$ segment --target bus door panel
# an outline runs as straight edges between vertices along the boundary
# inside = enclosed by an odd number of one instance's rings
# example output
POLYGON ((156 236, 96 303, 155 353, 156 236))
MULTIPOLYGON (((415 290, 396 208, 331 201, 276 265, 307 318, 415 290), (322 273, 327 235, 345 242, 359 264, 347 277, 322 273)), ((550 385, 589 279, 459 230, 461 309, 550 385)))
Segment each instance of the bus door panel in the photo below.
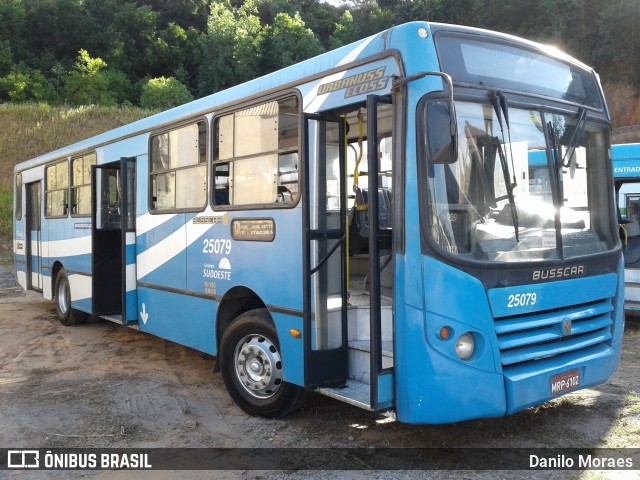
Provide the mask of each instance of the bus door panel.
POLYGON ((35 182, 26 185, 26 194, 27 198, 26 213, 26 263, 27 289, 42 291, 42 243, 41 220, 41 182, 35 182))
POLYGON ((92 313, 99 315, 119 316, 122 324, 137 320, 137 302, 135 296, 136 277, 135 208, 135 159, 123 158, 119 161, 93 167, 92 183, 94 203, 92 213, 92 283, 93 298, 92 313))
MULTIPOLYGON (((383 345, 392 344, 384 349, 392 351, 393 333, 393 317, 385 319, 392 324, 383 326, 382 305, 382 292, 392 290, 393 278, 393 255, 391 241, 392 227, 393 223, 391 202, 369 201, 368 206, 369 277, 370 325, 370 363, 371 407, 373 411, 391 407, 394 401, 393 380, 393 367, 383 367, 383 345), (383 329, 386 333, 383 339, 383 329)), ((384 155, 385 145, 391 150, 391 133, 393 114, 393 107, 388 97, 369 95, 366 102, 367 114, 367 138, 369 147, 367 151, 368 191, 393 195, 389 190, 391 184, 387 183, 392 167, 392 160, 384 155)))
POLYGON ((346 229, 345 174, 344 140, 345 136, 345 124, 343 120, 329 120, 317 115, 306 115, 305 120, 305 154, 303 200, 303 219, 304 231, 303 260, 304 270, 305 386, 313 386, 344 382, 348 375, 347 342, 346 247, 345 233, 346 229))
POLYGON ((123 226, 122 239, 124 247, 123 258, 123 284, 124 288, 123 297, 124 306, 123 311, 124 316, 123 320, 125 324, 128 322, 137 322, 138 318, 137 285, 137 276, 136 261, 137 257, 136 238, 136 158, 121 158, 121 188, 122 192, 121 199, 121 209, 124 215, 123 222, 123 226))

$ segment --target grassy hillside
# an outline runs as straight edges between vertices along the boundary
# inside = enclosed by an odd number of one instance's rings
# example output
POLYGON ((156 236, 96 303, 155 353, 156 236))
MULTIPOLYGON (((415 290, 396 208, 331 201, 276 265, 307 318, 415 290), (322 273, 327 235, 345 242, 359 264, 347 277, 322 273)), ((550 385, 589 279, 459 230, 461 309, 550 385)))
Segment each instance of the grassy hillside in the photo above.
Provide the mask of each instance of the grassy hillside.
POLYGON ((76 142, 150 115, 156 112, 135 108, 97 107, 93 106, 76 108, 64 107, 53 107, 43 104, 0 104, 0 256, 10 255, 10 242, 12 235, 13 168, 17 163, 76 142))

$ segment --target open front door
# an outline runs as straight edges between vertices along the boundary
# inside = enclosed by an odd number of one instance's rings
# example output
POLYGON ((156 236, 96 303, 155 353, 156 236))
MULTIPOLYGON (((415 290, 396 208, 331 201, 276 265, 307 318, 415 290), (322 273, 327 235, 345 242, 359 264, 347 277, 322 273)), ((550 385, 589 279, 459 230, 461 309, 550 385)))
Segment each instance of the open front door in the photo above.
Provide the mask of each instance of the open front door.
POLYGON ((135 257, 135 158, 121 158, 120 161, 94 167, 92 184, 94 203, 92 213, 92 259, 93 303, 92 310, 94 314, 105 316, 124 325, 137 322, 137 303, 135 295, 135 257))
POLYGON ((348 372, 347 335, 346 234, 345 169, 345 128, 343 120, 331 120, 318 116, 306 115, 305 120, 305 154, 303 200, 304 243, 303 248, 304 280, 305 386, 340 385, 346 380, 348 372))
MULTIPOLYGON (((385 225, 381 225, 381 206, 385 203, 381 201, 369 201, 367 206, 368 214, 370 304, 370 408, 375 411, 389 408, 393 405, 394 397, 394 380, 392 368, 383 368, 382 313, 382 300, 381 291, 382 287, 381 274, 386 265, 381 265, 381 251, 384 238, 388 239, 391 232, 391 222, 385 221, 385 225)), ((385 189, 380 185, 381 172, 380 157, 381 137, 378 122, 382 111, 393 112, 390 98, 368 95, 366 103, 368 116, 367 127, 367 139, 369 147, 367 152, 368 172, 368 191, 372 199, 381 196, 385 189), (375 196, 370 192, 376 192, 375 196)), ((393 258, 389 252, 389 259, 393 258)))

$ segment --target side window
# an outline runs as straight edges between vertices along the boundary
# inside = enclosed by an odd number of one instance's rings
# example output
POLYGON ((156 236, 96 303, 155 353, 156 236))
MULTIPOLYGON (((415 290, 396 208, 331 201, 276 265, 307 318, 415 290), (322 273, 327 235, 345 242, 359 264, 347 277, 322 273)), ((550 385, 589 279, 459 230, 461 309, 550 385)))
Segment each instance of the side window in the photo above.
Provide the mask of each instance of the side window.
POLYGON ((219 206, 232 205, 256 205, 291 204, 296 202, 299 194, 298 169, 298 135, 299 113, 298 101, 295 96, 284 99, 265 103, 219 117, 215 120, 214 193, 214 204, 219 206))
POLYGON ((200 210, 206 206, 206 125, 203 121, 152 136, 150 146, 150 177, 151 199, 150 210, 158 212, 181 210, 200 210))
POLYGON ((68 213, 69 202, 68 198, 69 192, 69 172, 68 161, 64 160, 55 164, 47 166, 45 175, 46 179, 45 192, 45 217, 65 217, 68 213))
POLYGON ((21 173, 17 173, 15 179, 15 219, 19 222, 22 218, 22 177, 21 173))
POLYGON ((83 216, 89 216, 91 213, 91 167, 96 164, 96 154, 92 153, 81 157, 71 159, 72 183, 71 189, 72 201, 72 215, 83 216))

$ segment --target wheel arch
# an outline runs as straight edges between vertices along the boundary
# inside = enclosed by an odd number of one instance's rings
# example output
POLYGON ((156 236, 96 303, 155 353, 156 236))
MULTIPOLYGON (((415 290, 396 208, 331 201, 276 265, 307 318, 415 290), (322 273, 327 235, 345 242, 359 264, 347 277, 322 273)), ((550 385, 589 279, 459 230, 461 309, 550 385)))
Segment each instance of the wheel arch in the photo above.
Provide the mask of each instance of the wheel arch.
POLYGON ((55 289, 56 285, 57 277, 60 271, 64 269, 64 267, 62 263, 58 260, 56 260, 53 264, 51 270, 51 293, 52 291, 51 299, 55 299, 56 295, 55 289))
MULTIPOLYGON (((257 309, 267 309, 266 305, 257 293, 247 287, 241 286, 236 286, 227 291, 222 298, 217 309, 216 322, 216 352, 219 352, 221 339, 228 326, 239 316, 249 311, 257 309)), ((217 362, 214 371, 219 371, 219 362, 217 362)), ((273 324, 273 320, 269 314, 269 319, 273 324)))

